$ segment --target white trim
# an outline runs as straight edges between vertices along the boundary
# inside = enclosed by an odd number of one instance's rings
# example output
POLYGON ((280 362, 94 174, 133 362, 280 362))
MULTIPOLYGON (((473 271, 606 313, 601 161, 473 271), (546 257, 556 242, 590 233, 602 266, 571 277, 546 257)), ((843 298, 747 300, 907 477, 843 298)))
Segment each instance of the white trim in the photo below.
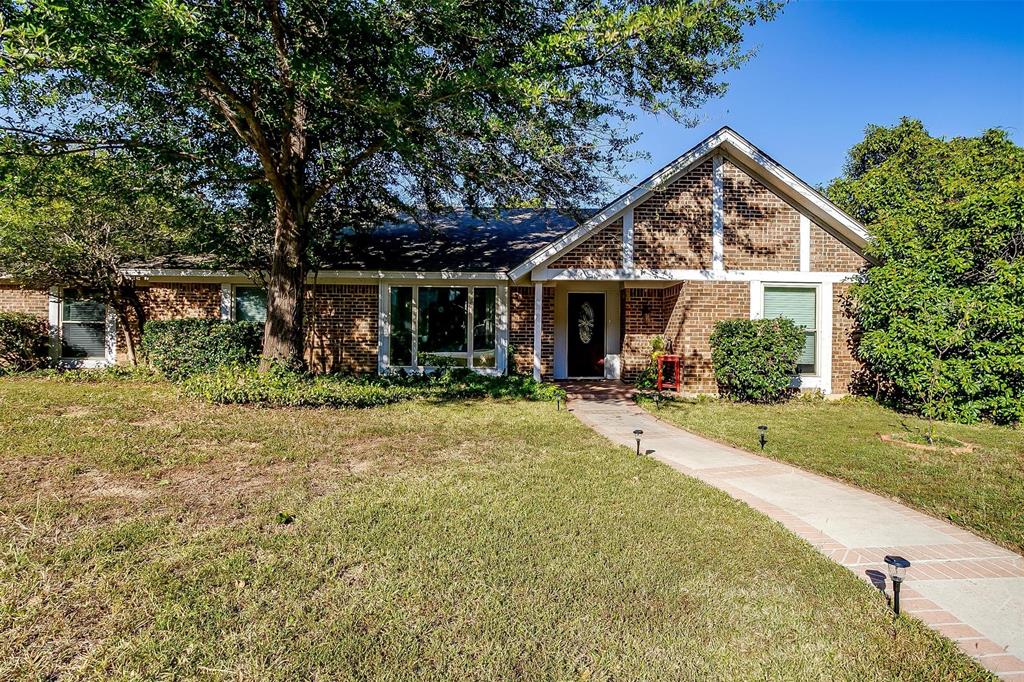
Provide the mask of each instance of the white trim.
POLYGON ((231 321, 234 317, 234 285, 227 283, 222 283, 220 293, 220 319, 223 321, 231 321))
POLYGON ((534 286, 534 313, 533 348, 533 378, 539 382, 542 376, 541 365, 542 324, 543 310, 543 283, 537 282, 534 286))
POLYGON ((750 270, 726 270, 722 271, 670 269, 651 270, 567 269, 543 269, 533 273, 532 277, 535 282, 553 281, 658 281, 666 283, 680 281, 746 281, 759 280, 779 282, 804 282, 809 283, 832 282, 842 282, 858 277, 858 272, 813 272, 750 270))
POLYGON ((55 363, 59 362, 61 355, 61 328, 60 324, 61 306, 61 289, 58 287, 51 287, 49 291, 48 304, 48 322, 51 360, 55 363))
POLYGON ((712 267, 714 271, 719 272, 724 271, 725 267, 724 258, 724 170, 723 157, 716 154, 713 158, 712 187, 712 267))
POLYGON ((555 285, 554 306, 554 349, 552 375, 556 379, 568 379, 568 295, 575 293, 600 293, 604 295, 605 302, 604 327, 606 366, 605 378, 619 378, 619 376, 609 376, 607 372, 607 358, 614 355, 621 358, 620 317, 620 284, 616 282, 563 282, 555 285))
POLYGON ((819 375, 821 382, 819 389, 823 394, 828 395, 832 393, 832 360, 834 348, 833 335, 833 286, 831 282, 823 282, 819 288, 819 300, 818 305, 820 313, 820 318, 818 324, 818 332, 820 336, 819 345, 820 354, 819 361, 819 375))
POLYGON ((499 284, 497 288, 495 305, 496 305, 496 351, 495 368, 499 374, 506 374, 508 369, 509 312, 509 289, 507 285, 499 284))
POLYGON ((755 175, 774 191, 781 192, 792 201, 797 203, 822 225, 844 237, 846 242, 860 251, 868 242, 868 233, 858 222, 774 160, 728 127, 723 127, 627 193, 606 206, 588 221, 537 252, 508 273, 513 280, 519 279, 535 268, 553 260, 577 243, 615 219, 627 208, 643 201, 652 193, 668 184, 704 160, 707 155, 717 151, 725 154, 746 171, 755 170, 755 175))
POLYGON ((626 270, 632 270, 634 267, 634 211, 632 207, 628 207, 623 215, 623 220, 622 240, 623 244, 622 255, 622 267, 626 270))
MULTIPOLYGON (((504 272, 462 271, 395 271, 367 269, 365 270, 321 270, 316 275, 316 279, 321 282, 325 279, 392 279, 433 280, 508 280, 508 274, 504 272)), ((127 276, 147 278, 158 277, 211 279, 240 278, 249 280, 244 271, 201 269, 122 268, 121 273, 127 276)), ((308 284, 314 281, 314 275, 310 274, 307 279, 308 284)))
POLYGON ((389 364, 390 332, 390 288, 386 282, 382 281, 378 285, 378 374, 383 374, 389 364))
POLYGON ((117 321, 116 314, 112 306, 107 305, 105 319, 105 361, 109 364, 116 364, 117 360, 117 321))
POLYGON ((800 268, 801 272, 810 272, 810 221, 805 215, 801 214, 799 226, 799 240, 800 268))
POLYGON ((763 319, 763 282, 760 280, 750 280, 750 319, 755 320, 763 319))

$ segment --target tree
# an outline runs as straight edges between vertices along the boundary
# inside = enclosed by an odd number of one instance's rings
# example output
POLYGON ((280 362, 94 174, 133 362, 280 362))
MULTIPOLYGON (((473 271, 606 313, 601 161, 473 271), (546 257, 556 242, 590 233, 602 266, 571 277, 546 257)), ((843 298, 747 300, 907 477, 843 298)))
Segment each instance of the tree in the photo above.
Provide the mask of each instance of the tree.
POLYGON ((123 273, 123 265, 173 251, 183 252, 195 247, 196 226, 212 224, 206 203, 190 196, 177 182, 177 176, 150 164, 102 153, 43 157, 0 156, 0 272, 15 273, 22 284, 42 288, 59 285, 97 291, 97 297, 112 306, 124 335, 129 361, 136 363, 135 339, 140 338, 147 317, 133 282, 123 273))
POLYGON ((401 213, 417 218, 455 204, 476 210, 536 199, 548 205, 588 205, 629 152, 630 136, 623 130, 632 106, 676 116, 725 91, 720 76, 750 56, 740 48, 744 26, 774 17, 781 4, 772 0, 621 2, 615 0, 475 1, 423 0, 347 3, 313 0, 159 0, 113 3, 103 0, 1 0, 4 71, 0 125, 23 140, 27 154, 90 149, 155 150, 176 161, 193 180, 224 186, 262 185, 272 195, 275 224, 269 267, 269 295, 263 359, 301 362, 303 305, 310 244, 318 229, 369 228, 401 213))
POLYGON ((869 269, 863 282, 852 287, 853 311, 863 333, 857 352, 882 395, 899 405, 935 418, 969 421, 986 418, 1001 422, 1018 422, 1024 415, 1024 149, 1014 144, 1002 130, 988 130, 979 137, 944 139, 930 136, 920 121, 904 119, 894 127, 869 126, 864 140, 852 148, 843 175, 826 190, 830 198, 867 226, 873 238, 868 250, 880 264, 869 269))

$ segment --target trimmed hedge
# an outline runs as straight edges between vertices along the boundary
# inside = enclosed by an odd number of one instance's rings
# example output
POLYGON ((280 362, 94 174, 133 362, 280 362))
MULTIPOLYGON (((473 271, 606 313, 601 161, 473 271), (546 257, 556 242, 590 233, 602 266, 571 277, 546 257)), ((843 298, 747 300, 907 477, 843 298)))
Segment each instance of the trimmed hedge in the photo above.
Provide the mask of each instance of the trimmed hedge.
POLYGON ((142 348, 150 364, 174 381, 179 381, 195 375, 212 372, 223 366, 245 365, 252 362, 259 356, 262 347, 263 325, 249 322, 236 322, 205 319, 177 319, 162 321, 151 321, 145 325, 142 340, 142 348))
POLYGON ((0 375, 9 373, 32 370, 41 367, 48 361, 49 353, 48 327, 46 322, 37 317, 22 313, 0 312, 0 375))
POLYGON ((717 322, 711 337, 712 359, 715 375, 721 396, 734 400, 762 403, 779 401, 790 395, 790 381, 796 371, 798 358, 804 343, 804 333, 791 320, 779 318, 763 320, 726 320, 717 322))
POLYGON ((247 404, 267 406, 368 408, 420 398, 447 400, 490 397, 497 398, 519 398, 531 400, 553 400, 566 395, 561 388, 524 377, 485 376, 465 369, 441 372, 430 375, 395 375, 367 378, 302 374, 283 367, 275 367, 261 374, 254 365, 217 368, 214 372, 195 375, 182 381, 182 390, 186 395, 222 404, 247 404))

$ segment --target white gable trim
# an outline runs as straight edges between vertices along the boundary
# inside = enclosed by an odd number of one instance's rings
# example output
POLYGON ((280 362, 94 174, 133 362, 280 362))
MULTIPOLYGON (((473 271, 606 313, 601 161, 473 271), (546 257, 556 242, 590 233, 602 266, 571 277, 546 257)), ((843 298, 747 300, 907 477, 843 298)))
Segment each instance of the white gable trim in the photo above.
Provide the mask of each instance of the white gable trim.
POLYGON ((539 266, 546 265, 586 238, 622 215, 625 210, 646 199, 655 192, 690 170, 717 150, 761 181, 772 190, 797 204, 801 210, 857 251, 862 251, 869 238, 867 232, 860 224, 807 184, 730 128, 723 127, 633 189, 609 204, 586 222, 537 252, 508 273, 513 280, 521 278, 539 266))

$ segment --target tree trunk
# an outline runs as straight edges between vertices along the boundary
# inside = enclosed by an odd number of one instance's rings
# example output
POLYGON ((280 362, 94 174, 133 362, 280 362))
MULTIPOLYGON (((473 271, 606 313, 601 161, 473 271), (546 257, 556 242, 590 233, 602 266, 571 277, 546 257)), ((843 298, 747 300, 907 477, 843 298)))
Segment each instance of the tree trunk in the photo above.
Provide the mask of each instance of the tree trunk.
POLYGON ((304 332, 303 328, 306 267, 306 251, 308 239, 308 227, 301 200, 289 196, 289 200, 277 200, 275 233, 268 286, 267 316, 260 370, 265 372, 272 364, 279 363, 298 369, 304 368, 304 332))
POLYGON ((125 352, 129 363, 134 366, 138 365, 139 355, 137 351, 136 339, 141 337, 146 318, 144 309, 134 287, 130 284, 122 284, 117 286, 116 290, 110 299, 125 341, 125 352), (128 313, 133 312, 134 316, 128 313))

